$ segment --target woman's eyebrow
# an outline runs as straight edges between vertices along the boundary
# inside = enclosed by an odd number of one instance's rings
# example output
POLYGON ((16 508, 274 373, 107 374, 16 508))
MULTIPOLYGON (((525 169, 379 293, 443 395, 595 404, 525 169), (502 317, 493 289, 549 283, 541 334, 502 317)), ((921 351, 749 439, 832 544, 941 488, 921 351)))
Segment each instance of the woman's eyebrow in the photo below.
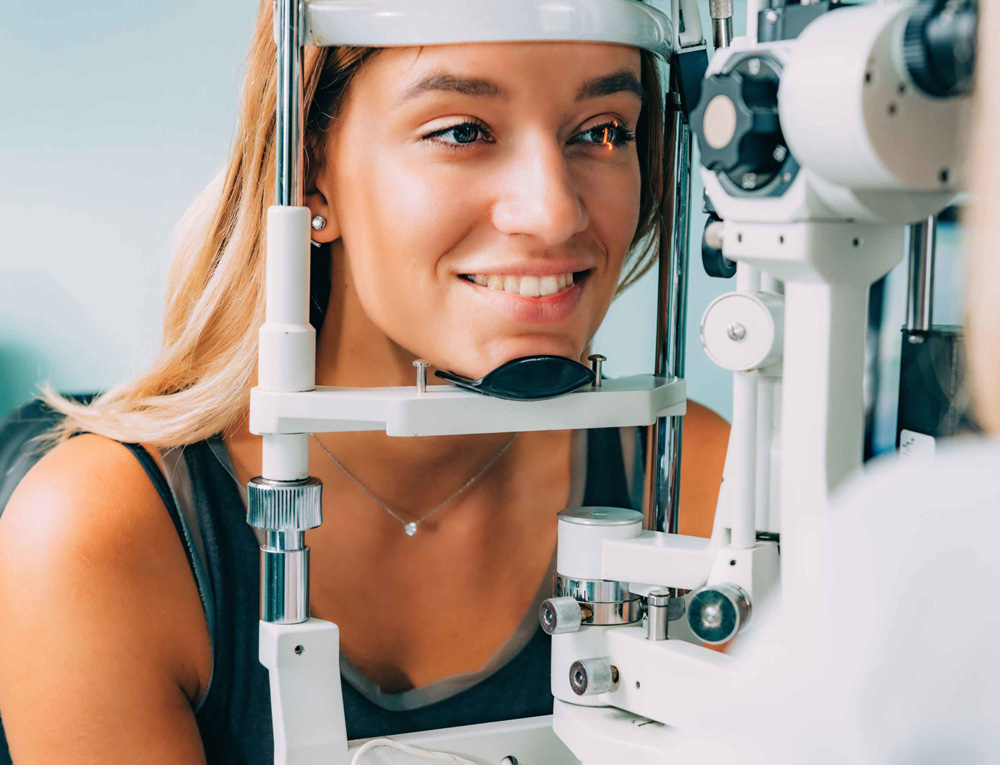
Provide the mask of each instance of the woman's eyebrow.
POLYGON ((476 97, 489 97, 507 100, 509 96, 504 89, 492 81, 478 78, 465 78, 440 70, 432 72, 405 90, 397 102, 401 104, 424 93, 435 91, 455 92, 464 95, 476 97))
MULTIPOLYGON (((441 70, 437 70, 430 73, 405 90, 396 103, 401 104, 424 93, 436 91, 453 92, 472 97, 487 97, 508 100, 510 95, 498 84, 489 80, 478 78, 466 78, 441 70)), ((637 77, 630 70, 623 70, 592 79, 584 83, 577 92, 576 101, 605 96, 620 92, 629 92, 644 100, 644 91, 637 77)))
POLYGON ((641 100, 645 98, 644 91, 639 80, 634 73, 628 70, 622 70, 612 74, 592 79, 584 83, 579 90, 576 97, 577 101, 614 94, 620 92, 631 92, 641 100))

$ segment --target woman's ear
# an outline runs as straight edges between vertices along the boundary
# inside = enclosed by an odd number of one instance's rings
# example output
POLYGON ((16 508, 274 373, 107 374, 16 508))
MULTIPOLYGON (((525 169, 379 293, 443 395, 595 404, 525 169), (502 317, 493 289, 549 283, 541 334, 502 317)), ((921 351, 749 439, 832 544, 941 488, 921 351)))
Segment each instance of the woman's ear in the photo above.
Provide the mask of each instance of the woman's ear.
POLYGON ((312 145, 317 139, 316 134, 306 133, 307 152, 306 175, 304 182, 303 204, 309 208, 313 222, 310 239, 321 244, 333 242, 341 236, 339 222, 334 210, 331 179, 324 171, 325 162, 317 147, 312 145), (326 222, 319 228, 315 225, 318 221, 317 216, 326 222))
POLYGON ((320 229, 313 225, 311 233, 311 237, 314 242, 329 243, 341 237, 339 224, 337 217, 328 196, 315 185, 306 191, 302 203, 309 208, 314 222, 319 215, 326 223, 320 229))

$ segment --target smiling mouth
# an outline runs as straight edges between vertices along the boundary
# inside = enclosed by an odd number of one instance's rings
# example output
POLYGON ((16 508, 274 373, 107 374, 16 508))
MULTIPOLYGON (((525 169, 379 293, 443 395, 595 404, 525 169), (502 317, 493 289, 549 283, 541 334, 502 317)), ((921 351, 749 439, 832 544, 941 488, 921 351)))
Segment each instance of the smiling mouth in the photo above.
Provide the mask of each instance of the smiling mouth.
POLYGON ((458 278, 493 291, 504 292, 532 298, 547 297, 570 289, 586 280, 591 273, 591 269, 581 271, 542 276, 486 274, 460 274, 458 278))

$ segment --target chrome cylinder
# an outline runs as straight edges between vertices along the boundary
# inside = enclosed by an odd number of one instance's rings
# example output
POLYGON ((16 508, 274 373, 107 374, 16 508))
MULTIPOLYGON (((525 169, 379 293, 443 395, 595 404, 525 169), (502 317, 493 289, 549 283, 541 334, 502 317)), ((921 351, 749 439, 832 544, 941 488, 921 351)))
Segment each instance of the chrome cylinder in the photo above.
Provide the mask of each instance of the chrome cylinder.
POLYGON ((925 220, 910 226, 910 237, 906 328, 910 330, 929 331, 933 325, 933 295, 936 243, 936 221, 933 216, 925 220))
POLYGON ((661 641, 668 639, 668 632, 669 612, 671 600, 671 592, 666 589, 656 589, 650 591, 647 597, 647 639, 661 641))
MULTIPOLYGON (((689 125, 675 103, 665 144, 670 150, 665 153, 667 164, 664 170, 664 190, 661 213, 663 227, 659 244, 659 272, 655 374, 662 376, 683 377, 685 369, 686 345, 685 341, 690 223, 691 159, 692 141, 689 125)), ((643 527, 647 530, 677 532, 679 520, 678 514, 682 433, 682 417, 659 418, 647 431, 647 453, 643 527)))
POLYGON ((309 599, 309 550, 304 541, 304 531, 292 532, 267 532, 267 543, 260 548, 261 578, 261 593, 260 612, 262 621, 281 624, 292 624, 306 622, 309 617, 308 607, 309 599))
POLYGON ((303 104, 303 43, 306 20, 304 0, 274 0, 274 37, 276 45, 276 132, 275 136, 276 186, 275 205, 300 206, 303 198, 302 154, 304 129, 303 104))
POLYGON ((734 7, 733 0, 710 0, 709 9, 713 27, 713 40, 716 50, 729 47, 733 36, 733 23, 734 7))
POLYGON ((301 623, 309 620, 309 555, 305 540, 305 531, 322 524, 322 483, 313 477, 297 481, 273 481, 258 477, 248 482, 247 490, 248 508, 247 520, 249 524, 265 532, 265 543, 261 548, 260 612, 262 621, 283 624, 301 623))
POLYGON ((552 613, 557 606, 568 610, 561 621, 568 624, 570 615, 574 619, 579 619, 570 631, 576 631, 580 625, 591 626, 608 626, 634 624, 641 620, 643 612, 641 598, 629 592, 628 583, 604 580, 585 580, 562 576, 557 573, 554 578, 553 598, 545 602, 540 613, 543 629, 548 632, 547 624, 556 614, 552 613), (571 612, 570 602, 576 603, 576 610, 571 612))

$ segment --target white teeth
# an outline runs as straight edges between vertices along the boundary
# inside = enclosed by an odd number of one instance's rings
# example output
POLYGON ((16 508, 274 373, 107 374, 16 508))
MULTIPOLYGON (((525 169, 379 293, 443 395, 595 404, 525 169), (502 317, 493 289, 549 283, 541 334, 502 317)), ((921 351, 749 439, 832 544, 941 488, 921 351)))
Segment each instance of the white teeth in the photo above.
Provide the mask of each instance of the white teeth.
POLYGON ((530 297, 542 297, 558 293, 574 284, 572 272, 562 274, 542 276, 526 276, 491 274, 478 274, 466 276, 476 284, 492 290, 503 291, 530 297))
POLYGON ((522 296, 535 297, 539 297, 541 294, 539 281, 539 277, 529 276, 521 276, 520 293, 522 296))

